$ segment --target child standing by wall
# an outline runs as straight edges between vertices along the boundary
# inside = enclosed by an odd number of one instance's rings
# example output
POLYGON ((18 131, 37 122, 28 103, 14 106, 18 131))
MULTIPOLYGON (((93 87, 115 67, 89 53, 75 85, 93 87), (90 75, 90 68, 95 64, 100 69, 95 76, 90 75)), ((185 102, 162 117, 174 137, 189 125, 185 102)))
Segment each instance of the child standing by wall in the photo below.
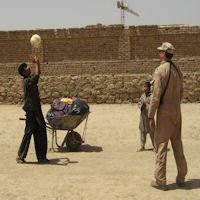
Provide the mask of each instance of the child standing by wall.
POLYGON ((144 92, 140 98, 139 103, 138 101, 138 106, 141 112, 140 115, 140 122, 139 127, 140 131, 140 135, 141 147, 136 151, 143 151, 145 150, 145 146, 147 133, 151 134, 150 135, 151 141, 154 148, 154 132, 151 131, 149 123, 148 115, 148 111, 150 103, 151 97, 150 89, 151 85, 150 82, 145 82, 144 85, 143 90, 144 92))

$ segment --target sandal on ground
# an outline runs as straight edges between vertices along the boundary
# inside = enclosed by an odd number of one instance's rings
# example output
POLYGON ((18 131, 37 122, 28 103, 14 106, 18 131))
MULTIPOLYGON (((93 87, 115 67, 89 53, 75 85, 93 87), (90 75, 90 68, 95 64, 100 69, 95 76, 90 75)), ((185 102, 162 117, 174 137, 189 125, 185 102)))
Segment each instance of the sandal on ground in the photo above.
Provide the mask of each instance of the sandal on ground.
POLYGON ((17 163, 22 164, 27 162, 23 159, 19 157, 17 157, 16 160, 17 163))
POLYGON ((167 191, 168 189, 166 185, 161 185, 156 182, 158 181, 153 180, 151 183, 151 187, 164 191, 167 191))
POLYGON ((177 179, 179 178, 176 178, 176 184, 180 187, 185 187, 186 185, 184 181, 182 182, 177 179))
POLYGON ((145 151, 145 149, 146 148, 142 147, 138 149, 137 148, 137 152, 145 151))

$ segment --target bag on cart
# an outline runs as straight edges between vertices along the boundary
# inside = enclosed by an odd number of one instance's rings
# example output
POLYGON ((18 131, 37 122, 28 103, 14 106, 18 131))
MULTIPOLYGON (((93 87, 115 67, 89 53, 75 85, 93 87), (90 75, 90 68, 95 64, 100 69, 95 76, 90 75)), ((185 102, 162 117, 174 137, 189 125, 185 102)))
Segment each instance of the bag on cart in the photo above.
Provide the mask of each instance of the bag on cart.
POLYGON ((69 104, 61 102, 59 99, 55 99, 51 105, 51 108, 47 113, 46 117, 49 118, 56 117, 60 117, 70 115, 83 115, 89 112, 89 108, 88 104, 84 101, 80 100, 76 98, 73 98, 74 101, 73 104, 69 104))
POLYGON ((89 112, 89 108, 88 104, 84 101, 77 99, 76 99, 73 104, 72 104, 70 109, 68 110, 68 114, 71 115, 83 115, 89 112))
POLYGON ((58 99, 55 99, 51 105, 52 110, 59 111, 65 110, 64 109, 66 105, 67 104, 62 102, 58 99))
POLYGON ((59 99, 55 99, 51 105, 51 109, 48 111, 46 116, 47 118, 52 117, 59 117, 63 116, 68 115, 68 110, 70 109, 71 105, 69 105, 66 103, 61 102, 59 99))

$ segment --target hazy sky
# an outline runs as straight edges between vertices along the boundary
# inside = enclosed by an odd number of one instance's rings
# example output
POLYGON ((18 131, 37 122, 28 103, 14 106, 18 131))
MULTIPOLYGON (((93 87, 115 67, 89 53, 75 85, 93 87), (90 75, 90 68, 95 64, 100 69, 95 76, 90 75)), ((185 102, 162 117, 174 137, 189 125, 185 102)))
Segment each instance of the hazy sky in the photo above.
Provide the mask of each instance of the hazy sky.
MULTIPOLYGON (((0 0, 0 30, 23 30, 41 28, 39 29, 44 29, 84 27, 87 25, 94 25, 100 23, 104 25, 117 24, 121 24, 120 9, 117 8, 117 0, 0 0)), ((140 18, 129 13, 126 13, 126 25, 162 25, 179 24, 200 25, 200 0, 125 0, 129 8, 130 8, 140 14, 140 18)))

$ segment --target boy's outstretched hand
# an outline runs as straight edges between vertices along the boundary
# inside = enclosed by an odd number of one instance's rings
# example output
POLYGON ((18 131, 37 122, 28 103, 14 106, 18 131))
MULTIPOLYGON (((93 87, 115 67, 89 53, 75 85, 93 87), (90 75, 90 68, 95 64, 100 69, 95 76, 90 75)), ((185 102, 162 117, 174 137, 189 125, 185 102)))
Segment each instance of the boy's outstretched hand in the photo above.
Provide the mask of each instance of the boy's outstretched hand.
POLYGON ((31 55, 30 58, 33 63, 35 63, 35 74, 38 75, 40 74, 40 65, 39 58, 35 55, 31 55))
POLYGON ((31 55, 30 58, 33 63, 37 63, 38 65, 39 61, 39 58, 35 55, 31 55))

